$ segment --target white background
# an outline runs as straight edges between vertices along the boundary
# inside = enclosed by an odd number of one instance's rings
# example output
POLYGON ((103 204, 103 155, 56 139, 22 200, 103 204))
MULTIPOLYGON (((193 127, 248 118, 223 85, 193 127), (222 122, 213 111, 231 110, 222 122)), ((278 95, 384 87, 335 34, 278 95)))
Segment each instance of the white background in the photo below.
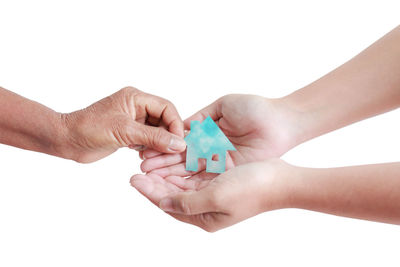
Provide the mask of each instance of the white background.
MULTIPOLYGON (((168 98, 175 103, 182 116, 186 117, 222 95, 230 93, 249 93, 272 97, 283 96, 309 83, 343 63, 399 24, 400 5, 399 1, 280 1, 178 1, 2 1, 0 5, 0 85, 49 106, 57 111, 68 112, 79 109, 128 85, 168 98)), ((155 207, 129 185, 130 176, 139 172, 140 161, 135 151, 123 149, 105 159, 90 165, 84 165, 45 155, 0 145, 0 266, 290 266, 399 266, 400 230, 397 226, 351 219, 294 209, 275 211, 260 215, 227 229, 211 234, 193 226, 176 221, 155 207)), ((282 157, 292 164, 314 167, 323 167, 395 161, 400 161, 400 110, 352 125, 299 146, 282 157)))

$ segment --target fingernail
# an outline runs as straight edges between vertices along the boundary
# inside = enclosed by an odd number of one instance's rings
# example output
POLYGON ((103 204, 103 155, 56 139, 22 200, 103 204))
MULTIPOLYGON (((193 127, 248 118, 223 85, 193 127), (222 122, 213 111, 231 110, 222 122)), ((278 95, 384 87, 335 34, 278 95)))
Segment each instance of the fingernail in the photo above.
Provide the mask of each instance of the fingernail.
POLYGON ((168 198, 166 198, 161 200, 160 205, 159 205, 162 210, 168 212, 172 212, 173 210, 172 199, 168 198))
POLYGON ((171 138, 170 142, 169 147, 168 149, 175 152, 183 151, 186 147, 186 144, 184 140, 183 139, 176 136, 175 136, 171 138))

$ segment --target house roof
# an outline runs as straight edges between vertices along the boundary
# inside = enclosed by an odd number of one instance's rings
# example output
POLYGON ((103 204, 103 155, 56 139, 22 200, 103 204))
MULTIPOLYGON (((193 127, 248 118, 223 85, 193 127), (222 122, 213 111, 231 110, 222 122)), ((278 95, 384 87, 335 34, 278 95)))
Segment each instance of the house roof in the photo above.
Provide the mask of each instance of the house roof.
POLYGON ((235 148, 229 140, 209 115, 203 122, 195 121, 191 121, 191 129, 189 135, 186 136, 185 140, 188 147, 194 148, 199 150, 204 153, 210 152, 215 154, 222 151, 231 150, 236 150, 235 148))

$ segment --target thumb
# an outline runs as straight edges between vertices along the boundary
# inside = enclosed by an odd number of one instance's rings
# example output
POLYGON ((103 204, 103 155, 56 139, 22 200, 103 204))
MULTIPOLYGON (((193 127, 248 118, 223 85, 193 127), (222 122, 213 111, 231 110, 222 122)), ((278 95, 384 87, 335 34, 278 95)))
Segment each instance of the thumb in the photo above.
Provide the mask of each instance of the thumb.
POLYGON ((215 203, 212 198, 212 194, 208 192, 210 190, 199 190, 201 191, 196 191, 179 193, 173 196, 166 197, 161 200, 159 205, 162 210, 173 213, 187 215, 193 215, 217 211, 215 203))
POLYGON ((129 139, 134 143, 131 145, 142 145, 149 148, 165 153, 172 153, 181 152, 185 150, 186 144, 182 137, 175 135, 160 127, 156 127, 145 125, 139 123, 135 123, 135 126, 130 134, 131 135, 129 139))

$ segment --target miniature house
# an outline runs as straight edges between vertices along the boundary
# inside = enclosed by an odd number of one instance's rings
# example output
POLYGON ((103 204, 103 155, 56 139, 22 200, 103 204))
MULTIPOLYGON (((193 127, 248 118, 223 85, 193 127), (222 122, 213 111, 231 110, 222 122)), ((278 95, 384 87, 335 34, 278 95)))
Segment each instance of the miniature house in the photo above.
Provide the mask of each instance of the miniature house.
POLYGON ((211 118, 212 117, 208 117, 202 122, 192 120, 190 133, 185 138, 187 146, 186 165, 186 170, 191 171, 198 171, 198 163, 199 159, 206 159, 206 172, 219 173, 223 173, 226 168, 226 153, 228 150, 232 151, 236 150, 230 141, 211 118))

